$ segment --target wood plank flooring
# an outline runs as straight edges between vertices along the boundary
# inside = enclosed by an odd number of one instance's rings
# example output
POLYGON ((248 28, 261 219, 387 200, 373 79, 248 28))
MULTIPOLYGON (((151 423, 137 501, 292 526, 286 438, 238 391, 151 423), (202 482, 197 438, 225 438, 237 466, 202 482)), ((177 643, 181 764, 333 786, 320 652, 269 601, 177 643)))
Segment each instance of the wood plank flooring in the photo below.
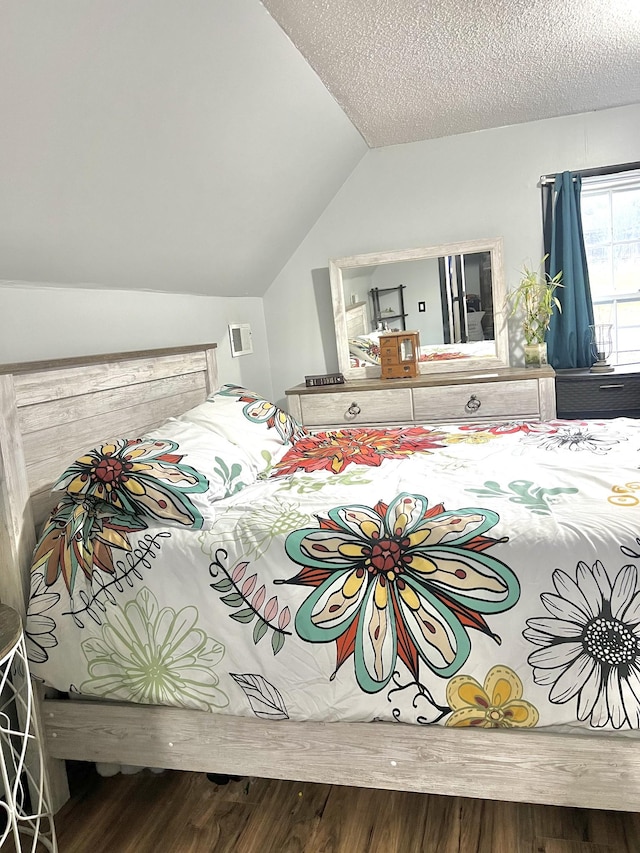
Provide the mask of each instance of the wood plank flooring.
POLYGON ((101 778, 87 765, 73 797, 56 817, 60 853, 276 853, 640 853, 640 814, 530 805, 261 779, 245 779, 224 785, 212 784, 205 774, 168 771, 158 776, 146 770, 132 776, 101 778))

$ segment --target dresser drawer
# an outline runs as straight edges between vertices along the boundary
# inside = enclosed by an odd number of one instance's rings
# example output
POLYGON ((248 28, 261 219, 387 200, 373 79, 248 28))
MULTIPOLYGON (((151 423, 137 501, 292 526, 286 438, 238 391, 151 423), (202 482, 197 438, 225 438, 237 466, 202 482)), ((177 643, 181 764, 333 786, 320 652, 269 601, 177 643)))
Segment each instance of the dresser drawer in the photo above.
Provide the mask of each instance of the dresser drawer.
POLYGON ((538 384, 536 381, 519 380, 515 381, 495 382, 414 388, 414 417, 417 422, 429 423, 437 420, 466 421, 493 418, 508 419, 529 416, 539 416, 538 384))
POLYGON ((640 375, 634 374, 618 375, 608 374, 600 375, 592 374, 587 377, 557 377, 556 391, 558 412, 560 416, 580 416, 593 417, 632 413, 636 414, 640 406, 640 375))
POLYGON ((406 379, 355 380, 330 389, 299 386, 287 390, 290 412, 312 430, 359 425, 397 425, 502 421, 514 419, 549 420, 556 416, 555 373, 549 366, 538 369, 506 368, 479 375, 462 375, 453 371, 406 379))
POLYGON ((407 423, 412 421, 411 389, 387 389, 349 392, 345 393, 327 393, 307 395, 301 395, 302 422, 309 427, 340 425, 387 423, 407 423))

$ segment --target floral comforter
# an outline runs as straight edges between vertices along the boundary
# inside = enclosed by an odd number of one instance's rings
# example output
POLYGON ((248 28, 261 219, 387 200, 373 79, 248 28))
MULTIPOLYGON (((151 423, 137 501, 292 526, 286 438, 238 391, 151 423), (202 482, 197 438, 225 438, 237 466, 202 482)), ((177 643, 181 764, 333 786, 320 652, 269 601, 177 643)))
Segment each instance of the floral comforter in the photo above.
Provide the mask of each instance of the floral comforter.
POLYGON ((390 720, 451 726, 526 727, 567 724, 600 729, 639 729, 640 721, 640 420, 618 419, 613 421, 482 424, 386 430, 347 430, 302 436, 255 481, 212 503, 211 518, 201 529, 185 529, 119 512, 94 513, 89 525, 77 525, 75 543, 93 535, 94 558, 90 567, 71 576, 51 571, 51 553, 34 561, 27 631, 33 673, 55 688, 109 699, 199 708, 227 714, 301 720, 390 720))

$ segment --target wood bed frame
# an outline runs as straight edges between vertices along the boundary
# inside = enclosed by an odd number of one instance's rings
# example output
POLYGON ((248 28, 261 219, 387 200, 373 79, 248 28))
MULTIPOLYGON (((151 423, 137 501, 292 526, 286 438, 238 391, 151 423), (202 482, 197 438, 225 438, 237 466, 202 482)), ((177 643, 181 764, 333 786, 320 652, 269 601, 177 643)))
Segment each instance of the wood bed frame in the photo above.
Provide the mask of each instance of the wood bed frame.
MULTIPOLYGON (((640 810, 640 739, 587 733, 563 735, 539 730, 465 730, 392 723, 306 723, 228 716, 192 710, 40 696, 39 707, 51 793, 56 811, 68 797, 64 759, 108 762, 495 799, 621 810, 640 810)), ((0 367, 0 599, 24 614, 30 558, 38 530, 53 502, 49 492, 52 482, 78 453, 109 437, 144 431, 201 402, 218 385, 214 344, 197 346, 0 367)))
POLYGON ((369 327, 367 305, 365 302, 359 302, 355 304, 347 306, 345 310, 346 319, 347 335, 349 340, 360 336, 365 335, 369 332, 369 327))

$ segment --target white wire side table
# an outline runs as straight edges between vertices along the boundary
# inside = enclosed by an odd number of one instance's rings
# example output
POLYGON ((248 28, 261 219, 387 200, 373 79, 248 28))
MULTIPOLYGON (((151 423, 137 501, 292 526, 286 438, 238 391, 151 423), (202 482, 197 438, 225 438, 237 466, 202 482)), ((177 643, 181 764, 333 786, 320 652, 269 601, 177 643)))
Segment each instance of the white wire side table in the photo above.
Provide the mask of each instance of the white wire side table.
POLYGON ((0 603, 0 765, 4 795, 0 802, 0 849, 9 853, 12 839, 15 851, 35 853, 44 850, 57 853, 57 844, 44 765, 44 758, 34 708, 34 698, 21 620, 16 610, 0 603))

